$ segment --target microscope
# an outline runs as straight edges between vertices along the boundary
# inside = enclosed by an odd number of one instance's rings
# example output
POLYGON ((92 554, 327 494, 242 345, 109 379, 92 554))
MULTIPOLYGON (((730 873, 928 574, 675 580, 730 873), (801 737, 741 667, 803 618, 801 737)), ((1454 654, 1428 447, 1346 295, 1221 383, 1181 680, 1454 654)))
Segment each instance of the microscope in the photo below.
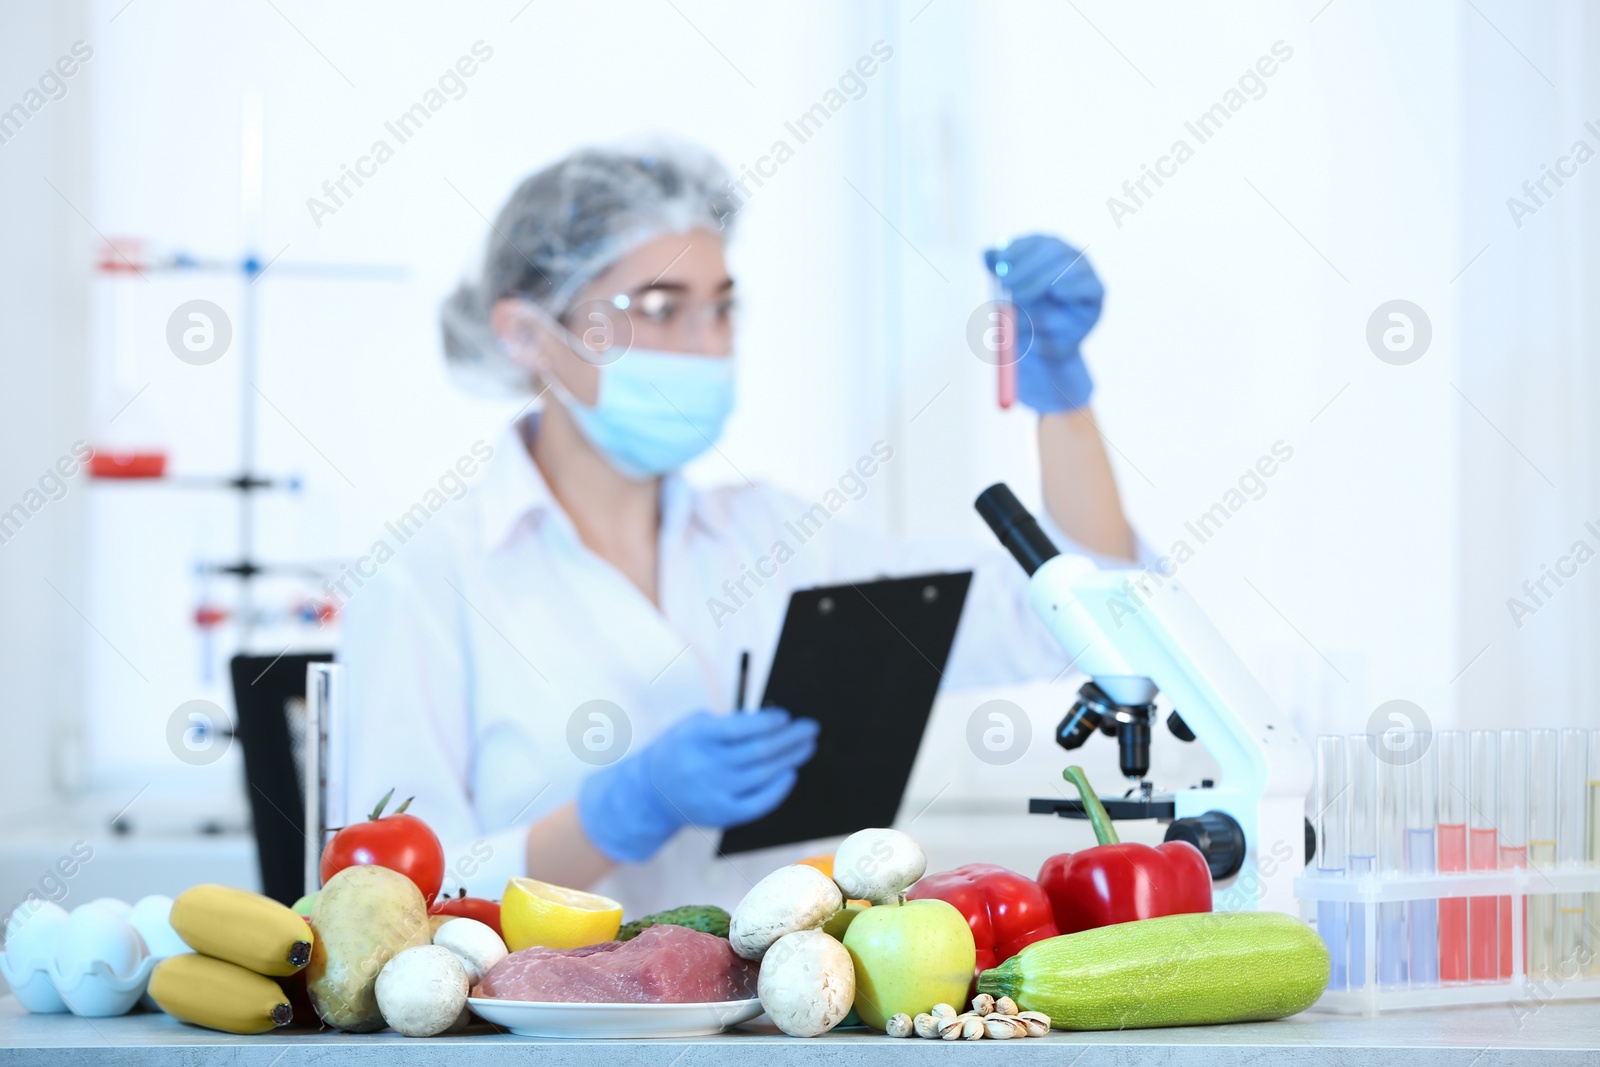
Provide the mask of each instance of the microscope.
MULTIPOLYGON (((1299 914, 1292 884, 1310 860, 1313 842, 1303 811, 1313 763, 1308 748, 1180 582, 1146 569, 1100 569, 1085 557, 1063 555, 1004 482, 982 492, 974 505, 996 536, 1030 576, 1029 603, 1088 679, 1056 732, 1056 742, 1071 751, 1098 732, 1117 738, 1121 771, 1134 784, 1126 796, 1102 798, 1111 818, 1155 818, 1169 823, 1165 840, 1187 840, 1203 853, 1213 876, 1216 910, 1270 910, 1299 914), (1155 699, 1163 692, 1174 709, 1166 718, 1167 729, 1182 742, 1199 741, 1219 765, 1219 779, 1168 794, 1154 792, 1148 779, 1151 740, 1159 715, 1155 699)), ((1029 812, 1084 818, 1082 800, 1032 799, 1029 812)))

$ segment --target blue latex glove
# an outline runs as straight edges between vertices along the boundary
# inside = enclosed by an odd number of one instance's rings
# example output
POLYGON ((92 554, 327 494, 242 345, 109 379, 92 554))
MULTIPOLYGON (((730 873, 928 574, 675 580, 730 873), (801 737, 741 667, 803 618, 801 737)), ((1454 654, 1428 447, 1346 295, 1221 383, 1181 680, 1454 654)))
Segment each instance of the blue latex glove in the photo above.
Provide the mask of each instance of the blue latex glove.
POLYGON ((782 709, 765 709, 747 714, 716 715, 699 711, 672 725, 648 747, 590 775, 580 788, 577 803, 579 821, 593 845, 614 861, 635 864, 649 859, 679 830, 688 825, 725 828, 753 821, 775 809, 795 786, 797 769, 813 756, 819 728, 814 720, 795 719, 782 709))
POLYGON ((984 252, 985 265, 1002 282, 1018 312, 1016 351, 1021 354, 1017 368, 1017 397, 1023 403, 1041 413, 1074 410, 1088 403, 1094 385, 1081 356, 1080 343, 1096 323, 1102 308, 1104 288, 1086 257, 1078 250, 1051 235, 1030 235, 1017 239, 1003 249, 984 252))

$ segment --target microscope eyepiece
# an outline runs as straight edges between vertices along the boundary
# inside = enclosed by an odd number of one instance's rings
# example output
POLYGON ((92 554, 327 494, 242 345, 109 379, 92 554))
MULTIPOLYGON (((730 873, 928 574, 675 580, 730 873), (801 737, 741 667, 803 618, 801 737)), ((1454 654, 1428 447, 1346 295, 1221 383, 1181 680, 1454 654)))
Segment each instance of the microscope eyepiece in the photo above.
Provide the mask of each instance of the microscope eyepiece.
POLYGON ((1003 545, 1031 577, 1046 561, 1060 554, 1059 550, 1040 527, 1036 519, 1018 499, 1005 483, 997 483, 980 493, 975 502, 976 509, 1003 545))

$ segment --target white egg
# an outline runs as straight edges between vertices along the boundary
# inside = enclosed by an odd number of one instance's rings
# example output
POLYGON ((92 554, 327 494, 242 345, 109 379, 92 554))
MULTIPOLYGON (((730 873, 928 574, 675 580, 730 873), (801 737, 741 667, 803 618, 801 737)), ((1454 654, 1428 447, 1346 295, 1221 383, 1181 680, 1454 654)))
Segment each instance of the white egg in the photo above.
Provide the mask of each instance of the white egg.
POLYGON ((140 899, 132 909, 131 923, 140 935, 150 955, 161 958, 192 951, 170 925, 170 913, 173 903, 172 898, 160 895, 152 895, 140 899))
POLYGON ((105 963, 116 977, 131 976, 146 954, 143 940, 132 925, 113 910, 91 903, 72 910, 62 930, 55 957, 59 975, 67 980, 93 971, 95 963, 105 963))
POLYGON ((62 931, 68 920, 68 912, 55 903, 41 900, 32 900, 21 905, 11 913, 6 924, 5 952, 8 962, 14 971, 23 972, 46 966, 54 959, 62 931))
POLYGON ((132 913, 132 905, 117 898, 103 897, 91 901, 79 907, 97 907, 109 909, 125 920, 130 920, 132 913))

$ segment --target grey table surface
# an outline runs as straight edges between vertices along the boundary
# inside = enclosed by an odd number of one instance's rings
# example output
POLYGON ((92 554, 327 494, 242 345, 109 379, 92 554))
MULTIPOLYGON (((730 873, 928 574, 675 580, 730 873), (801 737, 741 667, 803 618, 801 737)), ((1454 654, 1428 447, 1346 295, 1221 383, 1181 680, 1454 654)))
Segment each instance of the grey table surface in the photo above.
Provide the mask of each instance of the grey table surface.
POLYGON ((1227 1063, 1298 1065, 1405 1063, 1405 1067, 1600 1064, 1600 1002, 1556 1002, 1535 1009, 1461 1008, 1411 1012, 1364 1018, 1310 1012, 1272 1023, 1097 1033, 1053 1033, 1047 1038, 949 1043, 914 1039, 896 1040, 862 1030, 838 1031, 809 1041, 785 1037, 760 1020, 722 1036, 689 1040, 625 1041, 560 1041, 525 1038, 497 1032, 483 1023, 459 1036, 412 1041, 392 1033, 354 1035, 289 1028, 258 1037, 236 1037, 183 1025, 161 1014, 144 1012, 108 1019, 29 1015, 8 995, 0 999, 0 1064, 135 1067, 159 1064, 288 1067, 299 1064, 430 1064, 493 1067, 500 1064, 627 1065, 662 1067, 758 1062, 765 1067, 794 1065, 952 1063, 963 1057, 1004 1057, 1004 1062, 1089 1067, 1100 1065, 1192 1065, 1227 1063))

